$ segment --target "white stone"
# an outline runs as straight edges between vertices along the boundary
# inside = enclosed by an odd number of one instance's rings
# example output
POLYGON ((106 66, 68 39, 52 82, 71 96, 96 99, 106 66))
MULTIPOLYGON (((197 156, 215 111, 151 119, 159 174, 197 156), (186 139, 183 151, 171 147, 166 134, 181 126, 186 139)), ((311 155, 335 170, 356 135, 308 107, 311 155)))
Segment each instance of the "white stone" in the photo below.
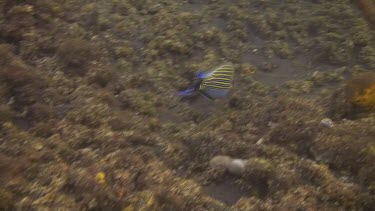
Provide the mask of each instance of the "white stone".
POLYGON ((325 118, 321 120, 321 124, 324 126, 329 127, 333 127, 333 121, 332 120, 328 118, 325 118))
POLYGON ((233 159, 229 165, 227 169, 229 173, 234 174, 232 175, 237 175, 239 176, 243 174, 245 170, 245 166, 246 162, 244 160, 240 159, 233 159))
POLYGON ((228 157, 230 156, 225 156, 219 155, 221 156, 216 156, 211 159, 209 163, 210 166, 215 169, 228 169, 229 164, 232 162, 232 158, 228 157))

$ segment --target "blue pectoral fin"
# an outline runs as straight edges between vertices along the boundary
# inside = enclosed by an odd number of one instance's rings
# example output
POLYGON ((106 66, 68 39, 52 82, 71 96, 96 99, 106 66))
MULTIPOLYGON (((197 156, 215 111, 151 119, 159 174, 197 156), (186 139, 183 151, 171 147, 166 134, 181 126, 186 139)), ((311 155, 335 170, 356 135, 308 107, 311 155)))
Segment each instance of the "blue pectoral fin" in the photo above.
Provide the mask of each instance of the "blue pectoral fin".
POLYGON ((178 94, 176 95, 181 96, 191 96, 195 93, 195 89, 193 88, 189 88, 189 89, 182 91, 178 92, 178 94))

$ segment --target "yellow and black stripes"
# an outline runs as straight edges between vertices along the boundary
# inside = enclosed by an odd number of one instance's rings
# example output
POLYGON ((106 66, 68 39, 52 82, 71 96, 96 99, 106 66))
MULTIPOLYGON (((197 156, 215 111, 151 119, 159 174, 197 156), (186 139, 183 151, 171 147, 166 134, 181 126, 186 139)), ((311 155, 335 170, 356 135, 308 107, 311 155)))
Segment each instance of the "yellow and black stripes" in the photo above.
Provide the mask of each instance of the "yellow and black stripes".
POLYGON ((211 75, 203 80, 200 86, 200 90, 203 90, 207 88, 216 89, 230 89, 232 86, 232 80, 234 69, 232 65, 223 65, 213 71, 211 75))

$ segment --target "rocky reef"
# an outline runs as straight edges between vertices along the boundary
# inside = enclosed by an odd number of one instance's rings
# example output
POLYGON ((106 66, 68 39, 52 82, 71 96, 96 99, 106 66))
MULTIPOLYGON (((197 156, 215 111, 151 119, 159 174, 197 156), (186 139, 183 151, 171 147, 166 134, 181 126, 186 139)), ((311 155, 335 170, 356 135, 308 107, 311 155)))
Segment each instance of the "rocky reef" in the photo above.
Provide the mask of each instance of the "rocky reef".
POLYGON ((209 210, 371 210, 375 205, 375 34, 373 27, 373 1, 334 0, 330 1, 198 0, 179 1, 165 0, 113 0, 109 1, 39 0, 2 0, 0 4, 0 210, 209 210), (177 91, 187 87, 198 70, 208 70, 225 62, 233 63, 235 67, 234 88, 226 100, 211 102, 199 97, 190 101, 176 96, 177 91))

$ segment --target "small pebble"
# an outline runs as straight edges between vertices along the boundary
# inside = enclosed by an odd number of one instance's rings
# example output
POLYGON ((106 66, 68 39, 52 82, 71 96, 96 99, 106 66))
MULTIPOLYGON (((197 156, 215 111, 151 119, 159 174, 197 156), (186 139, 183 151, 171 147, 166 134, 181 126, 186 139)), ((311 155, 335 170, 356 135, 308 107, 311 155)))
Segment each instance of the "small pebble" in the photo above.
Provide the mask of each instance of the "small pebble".
POLYGON ((9 105, 11 105, 15 103, 15 99, 13 95, 6 104, 9 105))
POLYGON ((332 120, 328 118, 325 118, 321 120, 321 124, 326 127, 333 127, 333 121, 332 120))
POLYGON ((264 138, 260 138, 256 143, 256 145, 260 145, 264 143, 264 138))
POLYGON ((274 128, 278 126, 278 123, 275 123, 271 121, 267 123, 269 124, 267 125, 271 128, 274 128))
POLYGON ((33 148, 38 151, 39 151, 44 147, 43 144, 39 143, 37 143, 33 145, 33 148))
POLYGON ((94 152, 93 151, 91 148, 84 148, 80 150, 81 153, 86 155, 94 152))

